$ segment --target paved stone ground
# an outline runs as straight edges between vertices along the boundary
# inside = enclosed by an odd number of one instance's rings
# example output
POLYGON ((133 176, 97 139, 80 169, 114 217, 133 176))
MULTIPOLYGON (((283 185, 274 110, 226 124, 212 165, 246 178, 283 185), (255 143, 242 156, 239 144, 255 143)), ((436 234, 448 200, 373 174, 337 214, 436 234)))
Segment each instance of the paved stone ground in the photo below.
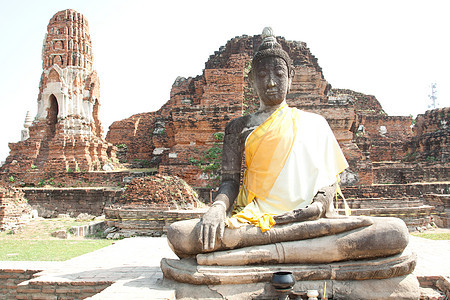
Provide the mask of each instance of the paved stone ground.
MULTIPOLYGON (((15 269, 43 269, 39 277, 31 280, 48 281, 110 281, 115 283, 90 299, 175 299, 175 291, 161 288, 162 274, 159 265, 161 258, 176 258, 167 244, 166 238, 150 238, 138 237, 117 241, 114 245, 62 262, 0 262, 0 268, 15 269)), ((411 236, 410 243, 408 247, 418 255, 418 263, 414 273, 418 276, 434 276, 439 275, 450 276, 450 241, 435 241, 411 236)))
POLYGON ((450 276, 450 240, 431 240, 413 236, 410 235, 410 240, 408 246, 411 250, 417 254, 418 258, 417 265, 414 272, 415 276, 450 276))

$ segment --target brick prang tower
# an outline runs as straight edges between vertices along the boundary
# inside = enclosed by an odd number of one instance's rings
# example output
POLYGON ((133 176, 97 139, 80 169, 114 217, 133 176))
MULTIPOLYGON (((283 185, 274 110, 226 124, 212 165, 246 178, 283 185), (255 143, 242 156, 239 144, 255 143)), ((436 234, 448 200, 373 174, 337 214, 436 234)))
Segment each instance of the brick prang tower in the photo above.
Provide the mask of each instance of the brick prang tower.
POLYGON ((44 40, 42 53, 43 69, 39 86, 38 105, 38 110, 32 125, 29 129, 29 138, 21 142, 9 144, 11 151, 6 161, 4 168, 11 172, 18 172, 30 169, 47 172, 76 171, 86 171, 101 170, 104 165, 115 161, 115 148, 103 139, 103 130, 98 117, 100 102, 100 83, 96 72, 93 68, 93 54, 87 19, 83 15, 70 9, 57 12, 50 20, 44 40))

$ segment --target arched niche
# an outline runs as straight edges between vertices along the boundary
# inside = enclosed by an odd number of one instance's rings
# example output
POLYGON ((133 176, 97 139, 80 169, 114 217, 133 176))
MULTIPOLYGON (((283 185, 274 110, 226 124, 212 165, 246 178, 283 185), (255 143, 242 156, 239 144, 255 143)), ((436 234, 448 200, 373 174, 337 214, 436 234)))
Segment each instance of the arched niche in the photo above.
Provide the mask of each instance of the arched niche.
POLYGON ((64 49, 63 42, 61 41, 55 41, 54 44, 54 49, 64 49))
POLYGON ((49 73, 48 78, 49 82, 60 82, 60 77, 58 73, 55 69, 52 69, 49 73))
POLYGON ((56 131, 56 125, 58 121, 58 117, 59 107, 57 99, 55 95, 51 94, 49 97, 49 103, 47 117, 47 123, 49 126, 49 132, 50 138, 54 136, 56 131))
POLYGON ((54 59, 53 63, 55 64, 59 64, 57 65, 63 66, 63 60, 62 56, 58 55, 57 54, 54 58, 54 59))

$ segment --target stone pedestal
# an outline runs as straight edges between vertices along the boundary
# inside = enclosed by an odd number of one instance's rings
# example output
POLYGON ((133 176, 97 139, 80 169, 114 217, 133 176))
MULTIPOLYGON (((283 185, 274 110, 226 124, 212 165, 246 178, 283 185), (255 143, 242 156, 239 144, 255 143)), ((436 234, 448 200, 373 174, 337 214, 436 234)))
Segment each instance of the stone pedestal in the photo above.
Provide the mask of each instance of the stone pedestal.
POLYGON ((198 265, 194 259, 162 259, 161 266, 164 276, 164 285, 176 290, 177 299, 273 299, 280 296, 270 283, 273 273, 279 271, 288 271, 293 273, 296 281, 293 291, 319 290, 322 296, 325 281, 327 284, 327 295, 329 299, 419 299, 420 295, 418 280, 410 273, 414 270, 417 255, 405 252, 398 255, 371 260, 350 261, 326 264, 303 264, 293 265, 289 264, 234 266, 206 266, 198 265))

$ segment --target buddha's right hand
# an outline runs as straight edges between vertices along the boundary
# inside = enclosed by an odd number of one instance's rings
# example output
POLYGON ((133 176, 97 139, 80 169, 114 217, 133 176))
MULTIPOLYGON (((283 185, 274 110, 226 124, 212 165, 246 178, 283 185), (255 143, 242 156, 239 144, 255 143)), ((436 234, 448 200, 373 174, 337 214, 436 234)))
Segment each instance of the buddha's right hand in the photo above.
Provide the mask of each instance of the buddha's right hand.
POLYGON ((201 220, 200 232, 199 237, 202 244, 202 250, 213 250, 215 246, 216 239, 217 237, 220 241, 223 237, 225 227, 225 223, 226 211, 225 207, 221 205, 213 205, 203 216, 201 220))

